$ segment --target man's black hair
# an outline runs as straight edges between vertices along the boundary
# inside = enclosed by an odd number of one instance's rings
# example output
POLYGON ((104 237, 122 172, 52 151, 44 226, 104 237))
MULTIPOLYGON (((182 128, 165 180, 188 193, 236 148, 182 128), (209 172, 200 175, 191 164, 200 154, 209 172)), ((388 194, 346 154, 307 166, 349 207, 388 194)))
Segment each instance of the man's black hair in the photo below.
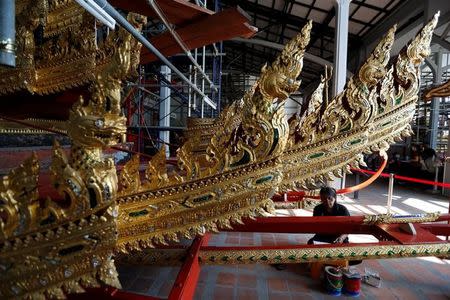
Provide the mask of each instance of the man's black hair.
POLYGON ((328 197, 330 196, 336 199, 337 194, 335 189, 331 187, 322 187, 320 191, 320 195, 321 197, 323 196, 328 197))

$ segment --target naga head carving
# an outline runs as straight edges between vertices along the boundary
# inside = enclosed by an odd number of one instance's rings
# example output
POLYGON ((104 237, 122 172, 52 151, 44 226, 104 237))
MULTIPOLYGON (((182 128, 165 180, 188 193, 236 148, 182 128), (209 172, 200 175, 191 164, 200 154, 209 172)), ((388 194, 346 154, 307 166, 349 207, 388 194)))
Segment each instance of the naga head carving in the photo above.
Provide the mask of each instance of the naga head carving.
POLYGON ((67 129, 69 135, 73 140, 78 145, 90 148, 93 147, 103 147, 116 144, 120 141, 126 131, 126 118, 118 114, 109 111, 105 102, 101 111, 91 99, 86 106, 82 96, 80 96, 79 102, 76 103, 70 112, 69 121, 70 119, 70 125, 67 129))
POLYGON ((109 146, 115 144, 122 138, 126 131, 126 119, 121 113, 121 82, 129 75, 131 62, 130 54, 131 50, 131 35, 123 29, 119 29, 116 33, 115 37, 109 37, 108 43, 113 43, 114 53, 110 61, 96 77, 96 80, 91 89, 91 96, 86 106, 81 95, 79 102, 75 104, 70 113, 69 118, 68 134, 77 144, 88 148, 109 146))
POLYGON ((361 68, 358 74, 359 78, 361 82, 365 83, 370 87, 374 86, 387 74, 386 67, 390 58, 390 51, 394 42, 394 37, 397 25, 394 25, 383 38, 378 44, 372 52, 370 56, 361 68))
POLYGON ((430 45, 433 34, 434 28, 436 27, 440 13, 439 10, 428 23, 422 29, 408 46, 406 52, 408 57, 414 64, 416 66, 420 65, 429 54, 430 56, 430 45))
POLYGON ((303 60, 305 49, 309 42, 310 38, 310 33, 312 25, 312 21, 308 21, 308 23, 302 28, 301 32, 286 45, 281 53, 272 64, 271 66, 264 65, 261 71, 261 76, 259 82, 261 93, 266 97, 277 99, 280 102, 286 99, 291 93, 296 91, 300 87, 301 80, 297 80, 298 75, 299 76, 303 66, 303 60))

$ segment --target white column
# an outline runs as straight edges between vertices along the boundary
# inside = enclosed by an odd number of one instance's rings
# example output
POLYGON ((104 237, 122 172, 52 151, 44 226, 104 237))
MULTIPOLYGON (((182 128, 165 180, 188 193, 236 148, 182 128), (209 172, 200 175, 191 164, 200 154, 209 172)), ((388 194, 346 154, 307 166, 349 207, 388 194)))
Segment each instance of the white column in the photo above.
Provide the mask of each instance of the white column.
MULTIPOLYGON (((333 97, 337 95, 343 90, 346 83, 347 67, 347 58, 348 36, 349 8, 350 0, 335 0, 334 4, 336 13, 335 22, 335 40, 334 63, 334 68, 332 94, 333 97)), ((345 188, 345 177, 345 172, 342 179, 337 179, 328 184, 336 189, 341 188, 345 188)))
MULTIPOLYGON (((431 102, 430 125, 429 146, 434 149, 438 148, 437 147, 438 128, 439 122, 439 109, 441 97, 434 97, 431 102)), ((434 85, 438 85, 442 83, 442 50, 439 50, 436 54, 436 67, 434 79, 434 85)))
MULTIPOLYGON (((159 126, 164 127, 170 127, 170 119, 171 101, 170 97, 171 91, 169 87, 166 83, 161 81, 160 93, 159 114, 159 126)), ((170 132, 167 130, 159 130, 159 136, 160 140, 166 143, 170 143, 170 132)), ((166 80, 171 81, 171 71, 169 67, 165 65, 161 65, 160 73, 164 76, 166 80)), ((169 157, 170 153, 169 151, 169 147, 166 146, 166 157, 169 157)))
POLYGON ((333 92, 333 97, 343 90, 346 82, 347 64, 348 31, 349 13, 349 5, 352 0, 336 0, 335 5, 336 16, 335 21, 335 41, 334 64, 333 92))

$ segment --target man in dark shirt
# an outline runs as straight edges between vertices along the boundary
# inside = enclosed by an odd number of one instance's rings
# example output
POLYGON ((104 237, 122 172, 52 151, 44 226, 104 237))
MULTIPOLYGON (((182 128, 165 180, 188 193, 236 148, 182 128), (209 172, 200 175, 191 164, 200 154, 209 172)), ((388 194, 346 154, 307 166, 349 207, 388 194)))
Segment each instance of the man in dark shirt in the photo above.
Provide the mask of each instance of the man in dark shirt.
MULTIPOLYGON (((336 196, 336 189, 329 187, 323 187, 320 191, 320 197, 322 203, 316 206, 313 211, 313 216, 350 216, 349 212, 346 207, 342 205, 337 203, 336 196)), ((307 242, 312 245, 315 241, 330 243, 348 243, 348 234, 337 235, 317 234, 307 242)))
MULTIPOLYGON (((350 216, 350 215, 346 207, 337 203, 336 200, 336 189, 328 187, 323 187, 320 191, 320 195, 322 203, 316 206, 313 212, 313 216, 350 216)), ((349 243, 348 236, 347 234, 337 235, 333 235, 317 234, 307 242, 308 244, 312 244, 316 241, 331 243, 349 243)), ((287 264, 274 264, 273 266, 278 270, 283 270, 287 268, 287 264)), ((354 264, 360 263, 362 261, 359 261, 354 264)))

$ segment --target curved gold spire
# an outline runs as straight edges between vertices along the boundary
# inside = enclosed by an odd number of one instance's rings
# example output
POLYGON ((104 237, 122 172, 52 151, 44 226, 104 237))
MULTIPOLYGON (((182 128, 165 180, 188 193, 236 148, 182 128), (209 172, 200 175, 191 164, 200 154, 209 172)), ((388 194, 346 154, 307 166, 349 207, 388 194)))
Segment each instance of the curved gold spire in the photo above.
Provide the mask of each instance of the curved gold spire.
POLYGON ((366 84, 370 88, 374 86, 379 83, 380 79, 384 77, 386 73, 386 67, 389 61, 390 57, 390 51, 394 42, 394 38, 397 25, 394 25, 377 45, 369 57, 365 62, 358 72, 358 77, 361 82, 366 84))

